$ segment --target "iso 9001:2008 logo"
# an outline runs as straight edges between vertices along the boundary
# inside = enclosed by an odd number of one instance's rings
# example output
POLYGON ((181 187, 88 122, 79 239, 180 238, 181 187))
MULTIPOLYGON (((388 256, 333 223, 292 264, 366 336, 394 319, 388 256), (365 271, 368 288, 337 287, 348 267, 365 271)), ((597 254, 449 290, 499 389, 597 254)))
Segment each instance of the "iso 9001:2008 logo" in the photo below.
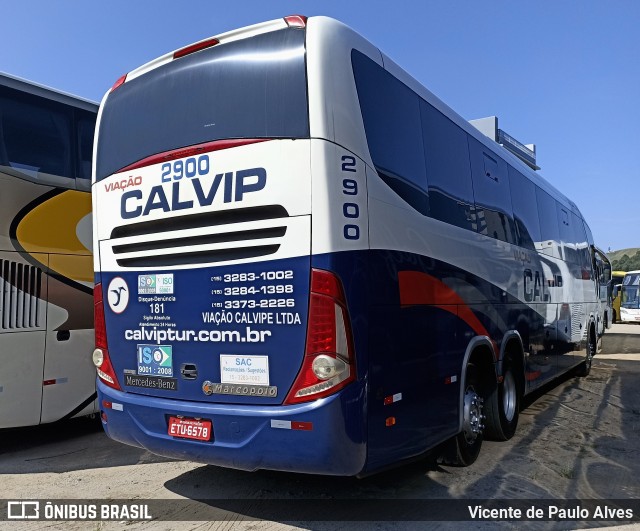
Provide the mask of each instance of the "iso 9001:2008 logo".
POLYGON ((138 294, 173 294, 174 292, 173 274, 150 274, 145 275, 138 275, 138 294))

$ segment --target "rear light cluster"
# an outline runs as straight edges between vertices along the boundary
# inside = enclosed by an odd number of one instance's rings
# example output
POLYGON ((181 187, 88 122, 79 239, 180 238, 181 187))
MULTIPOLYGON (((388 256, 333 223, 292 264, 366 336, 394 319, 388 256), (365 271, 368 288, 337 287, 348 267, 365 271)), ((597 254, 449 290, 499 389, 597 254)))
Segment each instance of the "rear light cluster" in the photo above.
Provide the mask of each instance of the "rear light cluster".
POLYGON ((311 289, 305 355, 301 369, 291 390, 284 404, 293 404, 318 399, 334 393, 355 380, 355 360, 352 336, 344 292, 338 278, 334 274, 313 268, 311 279, 311 289))
MULTIPOLYGON (((178 50, 173 53, 173 58, 174 60, 211 47, 220 43, 219 39, 212 37, 185 47, 178 50)), ((284 19, 288 27, 301 28, 306 28, 307 18, 308 17, 300 15, 285 16, 284 19)), ((111 88, 110 92, 114 91, 126 81, 127 73, 118 79, 111 88)))
POLYGON ((119 383, 112 365, 108 351, 107 342, 103 299, 102 294, 102 283, 97 283, 94 288, 94 315, 95 337, 95 349, 92 356, 93 362, 96 367, 98 377, 107 385, 117 390, 121 390, 119 383))

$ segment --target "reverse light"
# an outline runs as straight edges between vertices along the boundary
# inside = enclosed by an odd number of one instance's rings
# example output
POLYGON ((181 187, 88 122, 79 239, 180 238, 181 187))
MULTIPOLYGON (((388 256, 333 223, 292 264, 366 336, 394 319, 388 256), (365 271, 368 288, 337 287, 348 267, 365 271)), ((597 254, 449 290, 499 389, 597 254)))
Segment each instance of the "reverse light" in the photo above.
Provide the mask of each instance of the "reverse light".
POLYGON ((100 368, 102 365, 104 361, 104 354, 102 350, 97 348, 93 351, 92 356, 92 360, 96 368, 100 368))
POLYGON ((121 390, 113 367, 109 355, 107 346, 106 327, 101 283, 97 283, 94 288, 94 307, 95 349, 92 355, 92 359, 96 369, 98 377, 107 385, 117 390, 121 390))
POLYGON ((343 289, 338 277, 327 271, 312 269, 311 288, 305 355, 301 369, 284 403, 291 404, 313 400, 333 394, 355 380, 355 358, 350 323, 343 289))
POLYGON ((327 380, 335 377, 338 375, 343 373, 348 370, 347 364, 339 358, 335 358, 325 355, 319 355, 313 360, 312 369, 317 378, 321 380, 327 380))

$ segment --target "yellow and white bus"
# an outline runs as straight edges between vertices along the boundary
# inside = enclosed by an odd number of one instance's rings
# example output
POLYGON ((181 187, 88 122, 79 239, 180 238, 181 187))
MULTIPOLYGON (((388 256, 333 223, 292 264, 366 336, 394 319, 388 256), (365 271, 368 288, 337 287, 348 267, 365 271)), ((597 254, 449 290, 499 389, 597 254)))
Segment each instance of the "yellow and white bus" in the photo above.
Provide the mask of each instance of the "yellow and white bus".
POLYGON ((622 284, 626 271, 612 271, 612 278, 611 282, 612 286, 612 322, 615 323, 620 321, 620 311, 622 292, 622 284))
POLYGON ((97 109, 94 103, 0 73, 0 428, 34 425, 96 412, 95 373, 89 356, 93 344, 91 220, 90 174, 93 138, 97 109))

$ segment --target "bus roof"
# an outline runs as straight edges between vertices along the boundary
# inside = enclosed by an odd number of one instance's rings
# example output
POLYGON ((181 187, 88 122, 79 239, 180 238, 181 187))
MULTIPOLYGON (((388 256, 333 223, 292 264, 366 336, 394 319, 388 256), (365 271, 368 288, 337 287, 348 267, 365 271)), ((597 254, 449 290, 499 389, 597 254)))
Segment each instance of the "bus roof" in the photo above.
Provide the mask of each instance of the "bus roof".
POLYGON ((98 103, 84 98, 61 91, 27 80, 1 72, 0 73, 0 86, 3 86, 48 99, 93 112, 97 112, 98 108, 98 103))

